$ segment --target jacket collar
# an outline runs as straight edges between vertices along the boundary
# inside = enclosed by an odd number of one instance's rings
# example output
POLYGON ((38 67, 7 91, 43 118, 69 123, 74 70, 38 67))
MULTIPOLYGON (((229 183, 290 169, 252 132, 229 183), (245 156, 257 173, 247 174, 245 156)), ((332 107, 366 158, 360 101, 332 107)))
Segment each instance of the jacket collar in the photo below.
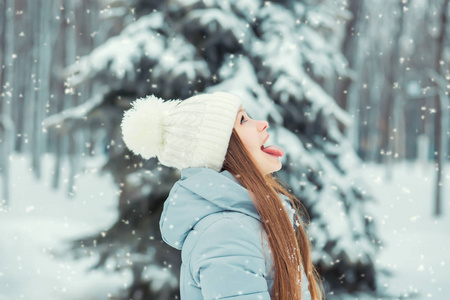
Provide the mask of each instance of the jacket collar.
MULTIPOLYGON (((240 212, 261 221, 261 219, 248 192, 230 172, 226 170, 219 172, 209 168, 200 167, 181 169, 181 177, 175 184, 171 190, 168 197, 165 202, 160 221, 160 228, 162 237, 166 243, 177 249, 181 249, 188 234, 197 223, 207 215, 223 211, 235 211, 240 212)), ((282 199, 290 205, 288 198, 282 194, 279 194, 282 199)))
POLYGON ((248 192, 230 172, 226 170, 219 172, 209 168, 189 168, 181 170, 181 177, 179 184, 224 210, 229 210, 238 211, 248 215, 258 220, 262 220, 257 212, 253 202, 248 193, 248 192))

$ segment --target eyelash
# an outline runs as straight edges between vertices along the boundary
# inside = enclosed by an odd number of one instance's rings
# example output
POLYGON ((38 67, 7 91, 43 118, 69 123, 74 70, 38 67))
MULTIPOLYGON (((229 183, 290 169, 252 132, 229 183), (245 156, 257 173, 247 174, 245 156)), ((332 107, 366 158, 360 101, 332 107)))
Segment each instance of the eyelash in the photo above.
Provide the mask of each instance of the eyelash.
POLYGON ((244 116, 242 116, 241 119, 241 125, 244 118, 244 116))

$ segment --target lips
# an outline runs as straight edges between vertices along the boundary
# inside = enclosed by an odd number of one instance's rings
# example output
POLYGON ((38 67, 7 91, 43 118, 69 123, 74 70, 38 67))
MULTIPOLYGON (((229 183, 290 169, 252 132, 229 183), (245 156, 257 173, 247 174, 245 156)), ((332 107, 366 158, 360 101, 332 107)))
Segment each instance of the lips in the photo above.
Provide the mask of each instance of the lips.
POLYGON ((263 143, 261 147, 262 150, 264 147, 264 145, 267 141, 270 135, 268 134, 263 143))

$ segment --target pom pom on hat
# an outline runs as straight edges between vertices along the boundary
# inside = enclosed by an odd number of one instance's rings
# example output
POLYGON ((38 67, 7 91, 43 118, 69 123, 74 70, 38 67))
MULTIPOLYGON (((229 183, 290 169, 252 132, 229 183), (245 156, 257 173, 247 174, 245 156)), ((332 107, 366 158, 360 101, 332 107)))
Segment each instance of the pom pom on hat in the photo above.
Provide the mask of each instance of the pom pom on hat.
POLYGON ((125 112, 122 120, 121 127, 123 135, 123 139, 127 147, 135 154, 140 154, 143 158, 148 159, 160 155, 164 141, 163 133, 164 121, 164 117, 168 115, 170 109, 179 103, 181 100, 166 101, 153 95, 149 95, 138 99, 131 103, 132 108, 125 112))

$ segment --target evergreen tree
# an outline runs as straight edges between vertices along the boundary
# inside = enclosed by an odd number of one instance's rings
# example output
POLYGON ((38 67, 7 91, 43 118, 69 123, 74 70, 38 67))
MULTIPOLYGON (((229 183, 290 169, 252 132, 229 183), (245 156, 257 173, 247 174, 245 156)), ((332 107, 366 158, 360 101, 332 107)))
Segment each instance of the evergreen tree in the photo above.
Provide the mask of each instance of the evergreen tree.
POLYGON ((376 274, 375 257, 381 243, 376 234, 374 222, 366 204, 373 199, 360 178, 360 160, 339 128, 351 126, 351 119, 329 95, 337 78, 350 76, 350 71, 340 48, 342 26, 351 16, 337 1, 326 0, 284 1, 237 0, 221 1, 192 0, 188 1, 135 1, 128 9, 127 24, 120 34, 112 38, 67 68, 68 82, 74 88, 89 80, 104 86, 87 103, 46 119, 47 126, 58 125, 70 132, 88 126, 103 133, 104 140, 92 140, 94 147, 104 147, 107 160, 101 171, 110 172, 119 188, 119 218, 111 228, 73 242, 70 250, 76 257, 99 254, 98 263, 91 268, 127 269, 133 273, 133 285, 120 296, 126 299, 173 299, 178 293, 180 252, 163 243, 159 230, 159 220, 164 202, 172 186, 180 175, 177 170, 160 166, 156 158, 146 161, 128 151, 121 138, 120 123, 124 111, 130 108, 131 101, 149 94, 168 99, 184 99, 198 92, 228 91, 241 97, 245 109, 252 118, 268 120, 270 133, 275 143, 284 149, 283 167, 277 175, 287 183, 309 212, 311 223, 308 230, 313 246, 313 262, 328 283, 327 292, 338 293, 340 289, 347 292, 376 290, 376 274))

